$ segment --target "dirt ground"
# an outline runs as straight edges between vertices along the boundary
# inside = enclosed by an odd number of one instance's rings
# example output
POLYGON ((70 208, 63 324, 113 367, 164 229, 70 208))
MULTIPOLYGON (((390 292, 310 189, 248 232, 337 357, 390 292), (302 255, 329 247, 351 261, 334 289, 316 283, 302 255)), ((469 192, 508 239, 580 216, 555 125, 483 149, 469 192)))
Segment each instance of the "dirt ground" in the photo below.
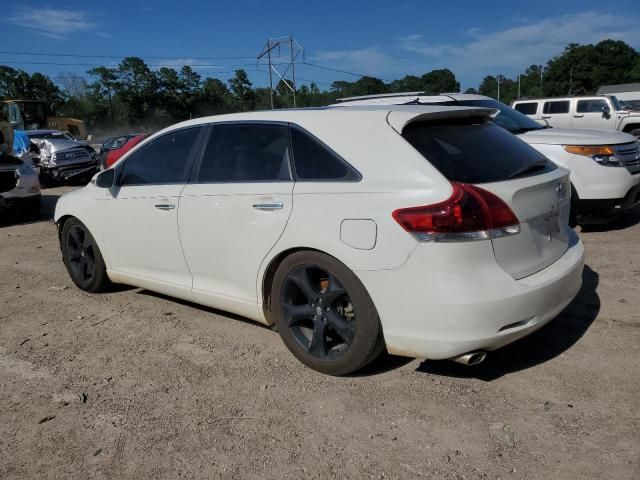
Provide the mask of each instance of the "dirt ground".
POLYGON ((61 261, 52 213, 56 199, 69 187, 44 190, 45 210, 40 220, 23 225, 7 219, 0 226, 0 479, 194 478, 275 479, 323 478, 610 479, 640 479, 640 211, 611 226, 581 232, 588 253, 583 286, 578 297, 559 317, 538 333, 488 356, 486 362, 475 367, 386 356, 358 376, 334 378, 306 369, 286 350, 277 333, 241 318, 132 288, 105 295, 85 294, 73 286, 61 261))

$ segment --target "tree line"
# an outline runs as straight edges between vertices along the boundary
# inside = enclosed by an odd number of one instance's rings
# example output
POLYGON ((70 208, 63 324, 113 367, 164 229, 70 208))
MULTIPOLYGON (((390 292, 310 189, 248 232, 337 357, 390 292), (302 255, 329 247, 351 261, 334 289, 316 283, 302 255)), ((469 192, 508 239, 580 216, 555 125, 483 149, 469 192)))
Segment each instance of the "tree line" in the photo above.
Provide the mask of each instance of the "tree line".
MULTIPOLYGON (((30 74, 22 70, 0 65, 0 99, 42 99, 51 103, 59 115, 83 119, 91 130, 126 128, 156 128, 182 120, 207 115, 271 108, 269 87, 254 87, 245 71, 240 69, 226 82, 216 78, 204 77, 187 65, 178 70, 167 67, 153 70, 139 57, 126 57, 115 67, 100 66, 87 71, 87 77, 74 74, 62 74, 54 79, 40 73, 30 74)), ((569 44, 561 54, 549 60, 546 65, 531 65, 517 78, 508 78, 502 75, 486 76, 476 88, 467 89, 465 93, 480 93, 509 103, 520 94, 522 98, 593 93, 602 85, 635 82, 640 81, 640 53, 622 41, 605 40, 594 45, 569 44)), ((446 68, 431 71, 420 76, 411 75, 389 82, 370 76, 364 76, 355 81, 334 81, 328 89, 321 90, 315 82, 296 88, 296 105, 302 107, 320 106, 333 103, 340 97, 412 91, 422 91, 432 94, 460 91, 460 85, 452 71, 446 68)), ((279 109, 293 106, 292 94, 282 82, 275 87, 274 106, 279 109)))

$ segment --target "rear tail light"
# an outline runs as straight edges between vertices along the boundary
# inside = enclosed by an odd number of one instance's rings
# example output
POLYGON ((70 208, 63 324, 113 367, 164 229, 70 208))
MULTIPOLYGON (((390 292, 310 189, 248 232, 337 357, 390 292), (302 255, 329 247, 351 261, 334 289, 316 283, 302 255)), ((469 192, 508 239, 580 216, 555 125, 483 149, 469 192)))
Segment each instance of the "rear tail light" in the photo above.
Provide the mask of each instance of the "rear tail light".
POLYGON ((448 200, 432 205, 399 209, 393 212, 393 218, 407 231, 414 235, 420 242, 450 242, 482 240, 516 234, 520 232, 520 222, 508 205, 501 199, 492 193, 474 185, 452 182, 453 193, 448 200))

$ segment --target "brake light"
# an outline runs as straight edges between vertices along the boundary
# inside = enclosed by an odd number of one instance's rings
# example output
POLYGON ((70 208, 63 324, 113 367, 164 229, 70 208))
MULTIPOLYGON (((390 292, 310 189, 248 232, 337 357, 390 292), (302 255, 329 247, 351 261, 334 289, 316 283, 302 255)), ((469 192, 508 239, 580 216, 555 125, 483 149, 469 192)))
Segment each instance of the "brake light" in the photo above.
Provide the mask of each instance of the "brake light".
POLYGON ((393 212, 393 218, 407 231, 423 242, 448 242, 482 240, 516 234, 520 232, 520 222, 509 206, 501 199, 492 193, 474 185, 452 182, 453 194, 446 201, 431 205, 399 209, 393 212))

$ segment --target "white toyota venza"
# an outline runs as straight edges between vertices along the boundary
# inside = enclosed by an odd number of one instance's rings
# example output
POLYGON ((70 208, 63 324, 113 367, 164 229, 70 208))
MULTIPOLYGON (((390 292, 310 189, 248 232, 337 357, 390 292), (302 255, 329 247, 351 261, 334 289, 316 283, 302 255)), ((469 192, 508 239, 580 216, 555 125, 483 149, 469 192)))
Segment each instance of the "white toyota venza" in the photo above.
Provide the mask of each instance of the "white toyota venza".
POLYGON ((567 170, 557 167, 540 153, 490 121, 493 109, 465 107, 356 106, 231 114, 187 121, 160 131, 136 147, 111 168, 98 174, 87 187, 62 196, 55 211, 64 262, 75 285, 89 292, 105 291, 114 283, 128 284, 235 313, 269 325, 275 324, 286 346, 303 363, 324 373, 339 375, 359 370, 386 348, 392 354, 431 359, 453 359, 467 364, 480 362, 486 353, 536 331, 562 311, 580 290, 584 255, 583 245, 568 224, 570 193, 567 170))

